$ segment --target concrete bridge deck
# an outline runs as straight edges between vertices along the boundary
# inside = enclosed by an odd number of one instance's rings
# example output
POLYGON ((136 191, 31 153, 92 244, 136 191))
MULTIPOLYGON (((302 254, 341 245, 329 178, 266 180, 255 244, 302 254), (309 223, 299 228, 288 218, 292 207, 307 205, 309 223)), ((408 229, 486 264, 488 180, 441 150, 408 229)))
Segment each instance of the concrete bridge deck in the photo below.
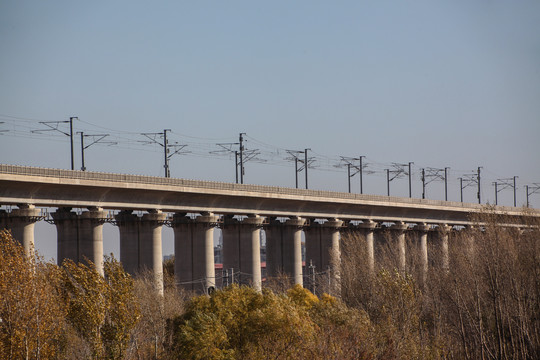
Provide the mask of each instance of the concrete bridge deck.
MULTIPOLYGON (((463 225, 471 224, 470 215, 481 212, 484 206, 478 204, 433 200, 356 194, 326 191, 297 189, 271 186, 252 185, 121 174, 64 170, 0 164, 0 204, 32 204, 37 207, 59 207, 143 210, 160 210, 164 212, 209 212, 221 214, 252 215, 286 217, 295 216, 306 218, 336 218, 347 220, 400 221, 404 222, 463 225)), ((494 211, 515 218, 519 224, 525 209, 497 206, 494 211)), ((527 216, 540 217, 540 211, 527 208, 527 216)))

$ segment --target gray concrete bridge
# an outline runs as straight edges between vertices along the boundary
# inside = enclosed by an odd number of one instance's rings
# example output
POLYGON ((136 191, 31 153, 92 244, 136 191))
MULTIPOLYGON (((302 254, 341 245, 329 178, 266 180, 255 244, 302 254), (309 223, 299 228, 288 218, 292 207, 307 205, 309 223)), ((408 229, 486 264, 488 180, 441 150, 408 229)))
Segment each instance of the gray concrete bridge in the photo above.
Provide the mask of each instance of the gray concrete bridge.
MULTIPOLYGON (((267 243, 267 268, 269 276, 283 271, 291 276, 295 283, 302 284, 303 275, 301 245, 301 233, 305 233, 306 259, 312 260, 317 268, 336 267, 339 260, 339 233, 345 229, 363 233, 367 241, 369 261, 373 266, 374 231, 383 223, 391 223, 399 250, 401 266, 405 266, 405 232, 412 228, 418 235, 427 268, 427 235, 430 230, 438 229, 443 251, 448 249, 448 231, 454 226, 472 226, 471 215, 483 211, 483 206, 476 204, 297 189, 144 176, 75 171, 6 165, 0 165, 0 204, 18 206, 10 212, 0 213, 0 226, 9 228, 28 251, 33 245, 34 238, 33 229, 35 222, 41 220, 39 207, 58 208, 51 216, 57 230, 57 255, 59 263, 68 258, 78 261, 87 256, 102 272, 103 250, 102 226, 105 221, 112 221, 118 226, 120 235, 120 259, 127 271, 133 273, 143 268, 153 269, 158 283, 162 276, 161 230, 164 223, 173 227, 175 240, 175 273, 178 282, 192 289, 194 281, 201 280, 206 288, 215 286, 213 243, 213 231, 217 225, 222 228, 224 265, 250 275, 249 281, 256 288, 261 288, 260 231, 265 228, 267 243), (108 219, 106 210, 119 210, 112 219, 108 219), (147 212, 141 217, 134 215, 134 210, 147 212), (74 208, 87 210, 79 214, 72 212, 74 208), (195 218, 186 214, 201 214, 195 218)), ((496 207, 494 211, 508 216, 512 225, 525 223, 523 209, 508 207, 496 207)), ((526 216, 540 218, 539 210, 529 210, 526 216)), ((447 256, 442 258, 447 267, 447 256)))

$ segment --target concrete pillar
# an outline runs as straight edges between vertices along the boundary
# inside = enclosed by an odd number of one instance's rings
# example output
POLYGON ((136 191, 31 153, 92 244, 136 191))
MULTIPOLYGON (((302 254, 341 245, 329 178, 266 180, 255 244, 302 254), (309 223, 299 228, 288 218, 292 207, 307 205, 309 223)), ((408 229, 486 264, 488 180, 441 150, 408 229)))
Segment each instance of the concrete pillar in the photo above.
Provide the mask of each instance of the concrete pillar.
POLYGON ((316 272, 320 272, 326 270, 329 265, 327 257, 323 262, 324 251, 323 246, 324 248, 323 233, 323 227, 321 223, 312 221, 310 225, 304 228, 305 237, 306 259, 306 266, 312 264, 314 267, 316 272))
POLYGON ((304 229, 305 235, 306 257, 306 267, 311 263, 315 267, 315 271, 318 272, 330 270, 330 279, 332 279, 332 292, 339 293, 340 273, 341 256, 340 247, 340 235, 339 230, 343 225, 343 221, 334 219, 321 223, 312 222, 311 225, 304 229))
POLYGON ((23 247, 27 256, 31 256, 35 248, 34 245, 34 229, 35 223, 41 219, 40 213, 40 209, 36 209, 33 205, 25 204, 23 205, 18 205, 18 209, 14 209, 9 213, 4 213, 3 219, 3 223, 0 229, 5 228, 10 229, 14 239, 18 240, 23 247))
POLYGON ((153 274, 154 278, 154 283, 158 292, 163 295, 163 266, 162 243, 162 227, 168 215, 158 210, 154 210, 143 215, 140 220, 139 235, 139 270, 146 269, 150 270, 153 274))
POLYGON ((206 213, 196 218, 196 221, 201 225, 201 229, 204 234, 204 251, 202 246, 195 249, 200 251, 198 258, 202 260, 195 263, 195 276, 204 269, 204 278, 206 279, 206 283, 205 283, 207 291, 213 291, 216 286, 214 255, 214 230, 219 217, 214 215, 211 213, 206 213))
POLYGON ((97 271, 103 275, 103 239, 102 230, 103 224, 106 218, 106 212, 99 208, 92 207, 80 215, 72 212, 70 208, 61 208, 52 214, 53 220, 57 228, 58 263, 61 264, 64 259, 68 258, 76 262, 80 262, 86 259, 94 263, 97 271))
POLYGON ((240 272, 239 280, 241 284, 250 285, 254 287, 257 291, 262 291, 261 263, 260 248, 260 231, 264 218, 257 216, 251 216, 239 221, 235 218, 229 217, 225 218, 222 229, 223 239, 223 268, 228 269, 233 268, 235 272, 240 272))
POLYGON ((192 219, 187 217, 185 213, 176 213, 173 217, 172 225, 174 233, 175 273, 175 278, 178 285, 188 291, 195 290, 203 292, 202 286, 199 284, 194 284, 193 271, 193 250, 194 234, 196 225, 192 219))
POLYGON ((265 228, 266 240, 266 269, 268 278, 277 276, 284 271, 283 264, 283 232, 284 228, 282 223, 273 217, 265 228))
POLYGON ((139 234, 140 218, 130 210, 124 210, 115 215, 116 224, 119 228, 120 248, 120 260, 125 271, 132 275, 137 274, 140 270, 139 265, 140 261, 139 258, 140 248, 139 244, 140 240, 139 234))
POLYGON ((306 220, 298 217, 288 219, 284 224, 283 243, 284 247, 283 256, 283 265, 284 271, 292 276, 294 285, 298 284, 303 286, 303 271, 301 243, 302 230, 306 220))
POLYGON ((106 212, 99 208, 95 208, 93 207, 82 213, 79 217, 79 258, 82 259, 87 258, 94 263, 98 272, 103 275, 103 225, 106 219, 106 212))
POLYGON ((246 272, 253 274, 251 280, 253 288, 261 293, 262 290, 261 260, 260 237, 260 231, 264 218, 257 216, 253 216, 243 220, 243 222, 249 227, 250 238, 242 244, 242 248, 246 253, 247 259, 248 257, 246 272))
POLYGON ((442 267, 444 271, 450 271, 449 250, 449 243, 448 245, 449 234, 452 228, 446 224, 439 225, 440 247, 442 267))
POLYGON ((341 261, 340 238, 340 233, 339 229, 343 226, 343 221, 336 219, 332 219, 323 223, 323 238, 321 239, 323 244, 323 253, 321 254, 323 259, 323 266, 329 267, 331 271, 331 277, 332 283, 331 290, 334 295, 338 295, 341 294, 341 271, 341 261))
MULTIPOLYGON (((231 216, 233 215, 228 215, 224 217, 222 227, 222 238, 223 246, 222 250, 223 260, 223 269, 234 269, 234 272, 240 272, 242 265, 240 238, 242 236, 242 232, 239 220, 231 216)), ((242 277, 240 274, 239 282, 242 283, 242 277)))
POLYGON ((267 272, 268 276, 276 276, 281 273, 283 273, 291 277, 293 283, 303 285, 301 238, 302 233, 302 229, 306 222, 305 219, 294 217, 282 223, 276 219, 272 219, 266 229, 267 261, 267 272))
POLYGON ((422 275, 423 283, 425 284, 427 279, 428 269, 428 245, 427 247, 428 232, 431 227, 424 223, 415 225, 415 229, 418 233, 419 237, 419 250, 421 267, 422 271, 422 275))
POLYGON ((378 224, 371 220, 364 220, 358 227, 363 229, 365 233, 365 237, 367 254, 367 260, 370 272, 374 274, 375 262, 374 237, 374 231, 378 224))
POLYGON ((194 220, 180 213, 173 216, 173 228, 175 236, 175 273, 176 279, 179 285, 187 290, 194 290, 202 293, 206 293, 215 289, 216 283, 215 275, 214 252, 213 239, 214 229, 218 221, 219 217, 210 213, 205 213, 194 220))
POLYGON ((70 259, 76 262, 82 261, 79 257, 79 236, 78 215, 70 210, 72 208, 58 208, 55 212, 51 214, 52 217, 57 230, 57 259, 58 265, 61 265, 65 259, 70 259))
POLYGON ((394 232, 397 248, 398 246, 398 260, 399 268, 401 272, 405 272, 406 268, 406 254, 405 235, 405 231, 409 227, 403 222, 396 222, 391 228, 394 232))

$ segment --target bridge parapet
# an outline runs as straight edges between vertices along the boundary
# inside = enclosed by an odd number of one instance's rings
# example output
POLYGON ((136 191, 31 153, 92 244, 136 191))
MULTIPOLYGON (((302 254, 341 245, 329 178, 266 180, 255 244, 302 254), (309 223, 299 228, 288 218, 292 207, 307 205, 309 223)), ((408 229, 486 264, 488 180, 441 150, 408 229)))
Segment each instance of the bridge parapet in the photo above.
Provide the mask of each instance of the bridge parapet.
MULTIPOLYGON (((82 187, 100 187, 138 190, 145 187, 140 185, 149 185, 148 190, 157 191, 178 191, 186 193, 219 194, 224 193, 230 196, 269 197, 281 200, 295 200, 318 201, 391 207, 414 208, 419 209, 440 208, 447 211, 472 212, 479 212, 485 207, 477 204, 427 199, 420 199, 337 192, 321 190, 312 190, 280 187, 274 186, 240 184, 220 182, 159 177, 140 175, 134 175, 45 168, 0 164, 0 182, 25 182, 29 184, 44 184, 70 185, 82 187)), ((521 213, 522 209, 510 207, 496 206, 496 212, 514 214, 521 213)), ((319 216, 325 218, 330 218, 332 214, 300 214, 292 211, 291 215, 310 217, 319 216)), ((540 212, 533 210, 529 213, 533 216, 540 217, 540 212)), ((241 214, 243 209, 237 209, 236 213, 241 214)), ((0 202, 5 202, 2 197, 0 192, 0 202)), ((171 208, 171 212, 180 210, 171 208)), ((209 209, 217 211, 220 209, 209 209)))

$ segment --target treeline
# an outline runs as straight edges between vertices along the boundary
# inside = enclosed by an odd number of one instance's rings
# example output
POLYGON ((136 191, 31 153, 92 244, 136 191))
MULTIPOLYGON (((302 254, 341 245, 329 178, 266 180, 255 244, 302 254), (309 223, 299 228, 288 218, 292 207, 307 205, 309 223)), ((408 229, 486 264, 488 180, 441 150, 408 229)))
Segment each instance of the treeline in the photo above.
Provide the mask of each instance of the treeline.
MULTIPOLYGON (((343 237, 343 254, 341 291, 343 301, 349 306, 366 311, 373 322, 379 323, 387 318, 396 329, 396 336, 392 340, 398 349, 401 341, 415 336, 419 344, 437 344, 441 351, 439 357, 453 359, 540 359, 540 222, 532 220, 526 227, 512 226, 508 218, 488 210, 474 219, 477 225, 450 234, 449 243, 450 269, 442 268, 440 259, 445 255, 441 253, 441 246, 435 241, 430 242, 428 249, 431 260, 426 277, 422 269, 417 239, 408 238, 407 272, 415 286, 414 306, 407 306, 407 301, 403 301, 403 305, 393 308, 385 294, 385 287, 381 287, 376 275, 371 274, 365 260, 367 256, 362 237, 348 236, 343 237)), ((381 241, 377 250, 379 272, 398 263, 395 247, 391 246, 391 234, 386 233, 387 241, 381 241)))
POLYGON ((540 223, 532 223, 525 229, 498 226, 509 221, 488 211, 475 221, 482 225, 452 233, 449 240, 450 269, 440 267, 440 247, 431 241, 429 251, 431 261, 427 277, 419 261, 420 255, 415 237, 408 238, 406 273, 397 272, 398 259, 390 232, 386 241, 378 241, 376 270, 370 271, 364 239, 360 236, 346 233, 342 237, 342 259, 338 285, 323 280, 317 287, 318 297, 304 288, 287 286, 285 279, 270 279, 261 294, 248 287, 231 286, 207 296, 191 297, 175 287, 172 266, 165 266, 165 289, 163 297, 154 290, 152 274, 141 274, 134 278, 125 273, 117 260, 111 257, 105 259, 105 276, 100 276, 92 266, 66 261, 61 267, 43 261, 37 256, 28 259, 21 247, 6 230, 0 233, 0 359, 358 359, 540 359, 540 223), (325 286, 335 296, 324 294, 325 286))
POLYGON ((104 264, 104 276, 100 275, 92 264, 77 264, 67 259, 61 266, 42 260, 39 256, 27 257, 22 246, 5 230, 0 232, 0 359, 150 359, 165 358, 166 322, 183 313, 184 296, 172 286, 168 286, 163 297, 155 290, 151 274, 143 274, 135 279, 125 272, 119 262, 112 257, 106 257, 104 264))

